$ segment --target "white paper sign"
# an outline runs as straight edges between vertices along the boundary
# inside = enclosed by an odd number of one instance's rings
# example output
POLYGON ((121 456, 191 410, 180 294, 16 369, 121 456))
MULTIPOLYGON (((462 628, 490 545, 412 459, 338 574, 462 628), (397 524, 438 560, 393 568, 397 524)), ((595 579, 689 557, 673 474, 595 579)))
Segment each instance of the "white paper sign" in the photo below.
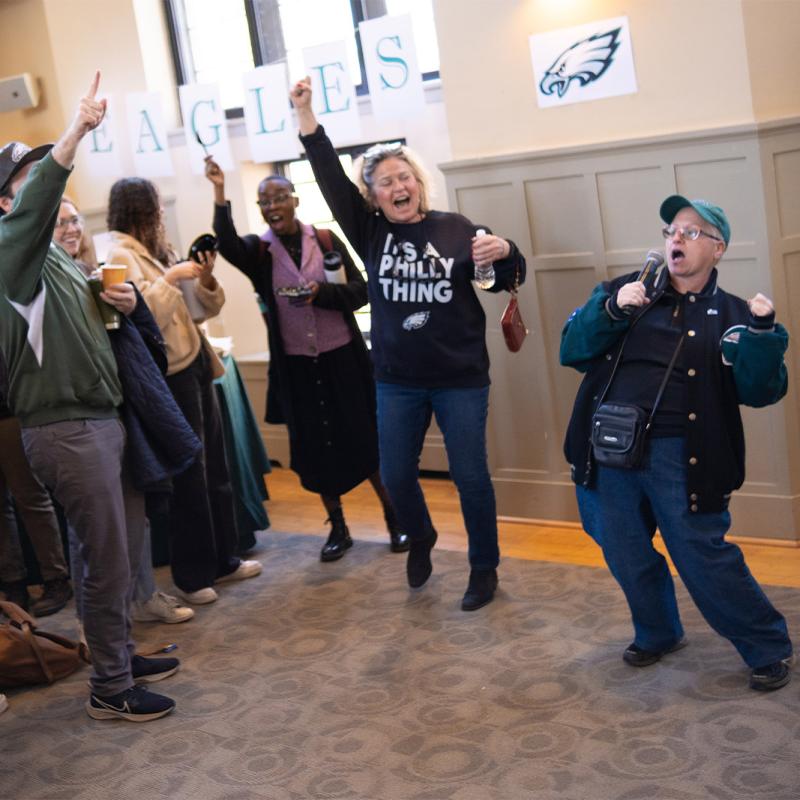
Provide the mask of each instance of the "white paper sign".
POLYGON ((204 174, 204 157, 209 153, 225 172, 235 169, 230 147, 225 116, 218 89, 216 85, 191 84, 178 87, 190 164, 193 174, 204 174))
POLYGON ((618 17, 530 36, 529 42, 539 107, 548 107, 600 99, 637 92, 629 23, 627 17, 618 17))
POLYGON ((123 138, 123 129, 121 117, 122 109, 116 94, 104 94, 107 101, 107 109, 105 117, 101 125, 88 133, 85 138, 84 143, 80 151, 87 170, 91 175, 98 177, 111 177, 115 179, 122 177, 127 173, 123 162, 122 153, 124 149, 123 138))
POLYGON ((242 75, 245 92, 244 116, 252 160, 257 163, 296 159, 299 152, 299 143, 296 130, 291 117, 291 104, 289 100, 289 87, 285 63, 259 67, 242 75))
POLYGON ((160 95, 157 93, 137 92, 127 94, 126 98, 128 134, 134 161, 134 169, 137 176, 150 178, 174 176, 174 168, 169 148, 167 130, 164 122, 160 95))
POLYGON ((311 76, 313 109, 317 119, 325 128, 331 139, 338 144, 358 141, 361 137, 361 129, 354 88, 348 72, 345 45, 343 41, 325 44, 303 50, 303 57, 307 75, 311 76))
POLYGON ((424 112, 425 102, 422 79, 418 64, 410 15, 386 16, 359 23, 362 46, 372 105, 375 115, 388 118, 400 118, 424 112))

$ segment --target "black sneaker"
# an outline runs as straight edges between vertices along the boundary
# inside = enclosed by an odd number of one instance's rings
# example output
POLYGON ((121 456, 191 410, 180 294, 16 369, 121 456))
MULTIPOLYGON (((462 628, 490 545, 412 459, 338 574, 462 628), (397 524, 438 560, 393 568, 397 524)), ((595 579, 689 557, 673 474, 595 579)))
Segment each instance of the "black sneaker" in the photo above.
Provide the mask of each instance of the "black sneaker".
POLYGON ((60 578, 48 581, 45 580, 43 593, 40 598, 32 602, 30 608, 31 612, 37 617, 42 617, 54 614, 63 609, 66 605, 73 595, 72 587, 68 578, 60 578))
POLYGON ((623 652, 623 659, 627 664, 637 667, 644 667, 649 666, 657 662, 665 655, 679 650, 685 647, 688 643, 685 638, 682 638, 672 645, 660 651, 652 651, 646 650, 633 643, 623 652))
POLYGON ((493 598, 498 585, 498 579, 496 569, 471 569, 468 586, 462 600, 461 607, 463 611, 471 611, 476 610, 488 604, 493 598))
POLYGON ((171 676, 177 672, 180 666, 180 661, 176 658, 149 658, 135 654, 131 659, 131 671, 134 682, 138 684, 156 682, 162 680, 171 676))
POLYGON ((431 552, 438 538, 437 532, 433 528, 431 536, 422 540, 411 540, 407 561, 407 578, 410 588, 418 588, 425 584, 432 572, 431 552))
POLYGON ((790 682, 790 669, 791 657, 751 670, 749 687, 758 691, 772 691, 781 688, 790 682))
POLYGON ((149 691, 143 686, 136 686, 112 696, 102 697, 92 693, 86 705, 87 712, 90 717, 97 720, 119 718, 134 722, 145 722, 157 719, 171 712, 175 707, 175 701, 169 698, 149 691))

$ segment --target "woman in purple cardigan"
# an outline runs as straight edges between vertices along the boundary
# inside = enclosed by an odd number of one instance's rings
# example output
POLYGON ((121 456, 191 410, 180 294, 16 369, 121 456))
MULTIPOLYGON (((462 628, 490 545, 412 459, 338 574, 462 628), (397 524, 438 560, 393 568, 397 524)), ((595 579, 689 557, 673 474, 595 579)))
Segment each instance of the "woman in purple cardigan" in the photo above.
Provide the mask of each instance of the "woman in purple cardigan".
POLYGON ((269 176, 259 184, 257 201, 268 229, 262 236, 237 234, 225 194, 225 175, 210 157, 206 160, 206 175, 215 188, 214 227, 221 255, 249 278, 266 308, 270 356, 266 422, 287 424, 292 468, 299 475, 303 488, 320 495, 332 528, 320 555, 322 562, 340 559, 353 544, 343 513, 340 497, 368 478, 383 506, 392 552, 405 552, 409 547, 407 535, 399 529, 396 516, 379 474, 374 381, 369 355, 352 312, 367 302, 365 282, 343 243, 329 231, 317 231, 294 216, 298 203, 292 182, 281 176, 269 176), (323 262, 324 253, 333 250, 340 254, 345 272, 344 283, 326 283, 323 262), (284 295, 287 287, 303 287, 308 293, 295 299, 284 295))

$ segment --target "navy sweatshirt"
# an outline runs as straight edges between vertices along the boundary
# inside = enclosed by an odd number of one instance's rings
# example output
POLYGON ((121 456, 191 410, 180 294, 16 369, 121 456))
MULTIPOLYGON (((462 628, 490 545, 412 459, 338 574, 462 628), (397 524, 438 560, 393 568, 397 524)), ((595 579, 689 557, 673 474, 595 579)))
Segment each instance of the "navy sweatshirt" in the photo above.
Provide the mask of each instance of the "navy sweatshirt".
MULTIPOLYGON (((376 380, 427 388, 454 388, 481 387, 489 384, 489 362, 485 339, 485 314, 473 288, 474 266, 471 256, 471 240, 478 227, 459 214, 429 211, 421 222, 409 224, 391 224, 380 211, 369 211, 357 188, 345 174, 333 146, 321 126, 312 134, 301 137, 321 191, 340 226, 366 266, 372 318, 371 343, 376 380)), ((495 263, 496 281, 492 291, 504 291, 525 280, 525 260, 512 242, 508 258, 495 263)))

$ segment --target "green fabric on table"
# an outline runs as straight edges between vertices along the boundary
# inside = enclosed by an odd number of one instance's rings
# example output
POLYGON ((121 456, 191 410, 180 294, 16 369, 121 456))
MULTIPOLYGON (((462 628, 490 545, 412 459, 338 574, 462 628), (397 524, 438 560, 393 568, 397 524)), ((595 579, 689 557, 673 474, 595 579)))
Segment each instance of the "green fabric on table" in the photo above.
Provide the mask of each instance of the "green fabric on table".
POLYGON ((254 531, 268 529, 270 524, 268 516, 263 504, 268 495, 263 476, 271 471, 269 460, 240 374, 232 356, 225 356, 222 360, 226 370, 225 375, 214 381, 220 403, 226 452, 233 490, 240 551, 244 552, 252 548, 256 542, 254 531))

